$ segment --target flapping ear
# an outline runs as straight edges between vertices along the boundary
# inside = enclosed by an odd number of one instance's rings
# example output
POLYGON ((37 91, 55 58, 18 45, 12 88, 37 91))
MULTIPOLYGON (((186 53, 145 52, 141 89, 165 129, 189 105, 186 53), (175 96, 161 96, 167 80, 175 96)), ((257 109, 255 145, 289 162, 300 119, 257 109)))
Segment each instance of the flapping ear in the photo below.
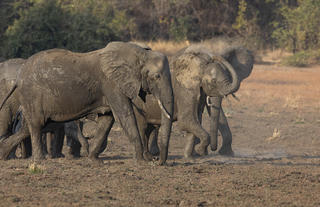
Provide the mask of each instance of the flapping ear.
POLYGON ((128 98, 133 99, 138 96, 141 86, 142 78, 141 71, 145 62, 147 54, 146 55, 147 51, 140 47, 136 45, 128 43, 120 42, 111 42, 99 53, 100 57, 100 66, 105 75, 108 80, 113 81, 123 94, 125 94, 128 98))
POLYGON ((241 47, 237 47, 230 50, 223 54, 222 55, 233 67, 235 70, 240 80, 241 81, 246 78, 251 74, 253 68, 254 58, 252 52, 245 48, 241 47))

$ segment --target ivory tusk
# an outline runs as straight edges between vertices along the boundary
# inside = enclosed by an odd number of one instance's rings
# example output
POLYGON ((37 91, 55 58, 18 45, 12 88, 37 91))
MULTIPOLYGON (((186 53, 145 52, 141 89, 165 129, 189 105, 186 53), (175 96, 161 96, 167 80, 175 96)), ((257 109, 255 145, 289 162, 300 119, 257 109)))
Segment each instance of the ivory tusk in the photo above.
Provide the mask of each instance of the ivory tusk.
POLYGON ((238 101, 240 101, 240 99, 233 93, 231 94, 234 99, 238 101))
POLYGON ((210 97, 208 95, 206 99, 207 105, 210 107, 215 105, 212 103, 211 104, 209 99, 210 97))
POLYGON ((160 100, 158 98, 158 103, 162 111, 164 112, 165 116, 169 119, 171 119, 171 117, 164 107, 160 100))

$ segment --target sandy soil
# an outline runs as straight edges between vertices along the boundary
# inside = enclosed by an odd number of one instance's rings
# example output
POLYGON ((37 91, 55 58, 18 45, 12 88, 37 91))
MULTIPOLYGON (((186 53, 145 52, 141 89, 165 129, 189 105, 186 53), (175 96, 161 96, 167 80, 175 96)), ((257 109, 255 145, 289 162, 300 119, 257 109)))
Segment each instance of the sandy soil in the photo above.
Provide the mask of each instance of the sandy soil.
MULTIPOLYGON (((111 134, 111 140, 107 150, 102 154, 103 166, 97 166, 84 158, 76 159, 49 159, 39 164, 42 172, 32 173, 28 168, 32 160, 19 160, 0 161, 0 206, 320 206, 320 65, 308 68, 297 68, 281 67, 273 65, 255 65, 252 75, 244 81, 238 93, 240 103, 231 98, 223 103, 234 138, 233 145, 235 156, 231 157, 220 156, 215 152, 210 152, 208 156, 191 160, 185 160, 182 155, 185 135, 174 126, 170 144, 169 158, 166 166, 157 166, 152 163, 138 166, 132 158, 133 148, 117 125, 111 134)), ((207 118, 203 123, 208 127, 207 118)))

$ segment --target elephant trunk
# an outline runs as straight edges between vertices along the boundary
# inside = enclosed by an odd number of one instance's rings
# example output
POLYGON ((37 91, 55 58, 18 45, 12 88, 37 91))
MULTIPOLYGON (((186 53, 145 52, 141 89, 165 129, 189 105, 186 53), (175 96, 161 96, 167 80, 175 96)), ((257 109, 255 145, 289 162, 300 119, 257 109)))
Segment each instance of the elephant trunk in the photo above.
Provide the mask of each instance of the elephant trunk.
POLYGON ((166 87, 166 86, 161 89, 161 94, 159 98, 157 96, 158 102, 162 112, 161 115, 161 126, 159 130, 159 135, 158 144, 160 152, 160 156, 159 163, 161 165, 165 163, 167 159, 168 153, 169 141, 171 132, 172 122, 174 104, 172 88, 170 86, 166 87))
POLYGON ((224 86, 219 90, 221 94, 219 95, 225 96, 231 94, 235 92, 239 89, 240 85, 240 81, 238 76, 235 70, 231 64, 223 58, 219 56, 213 56, 212 58, 215 60, 219 61, 222 65, 226 67, 226 68, 230 73, 232 81, 230 82, 226 80, 224 86))
POLYGON ((207 97, 207 105, 210 118, 210 147, 212 151, 218 150, 217 149, 217 144, 218 128, 220 113, 221 108, 221 104, 222 98, 220 97, 207 97))

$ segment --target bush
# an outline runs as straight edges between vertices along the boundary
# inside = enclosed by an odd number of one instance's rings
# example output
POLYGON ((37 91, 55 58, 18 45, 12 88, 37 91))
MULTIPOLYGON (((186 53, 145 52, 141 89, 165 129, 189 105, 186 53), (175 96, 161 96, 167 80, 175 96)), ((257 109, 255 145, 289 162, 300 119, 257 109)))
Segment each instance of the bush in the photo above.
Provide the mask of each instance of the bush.
POLYGON ((63 48, 78 52, 85 52, 99 49, 105 46, 108 42, 116 40, 121 40, 125 41, 130 39, 130 29, 135 26, 128 18, 125 13, 117 10, 102 0, 72 0, 68 1, 56 0, 29 0, 25 2, 20 1, 14 6, 20 10, 19 18, 14 21, 13 25, 9 26, 5 34, 5 45, 2 51, 3 55, 7 58, 21 57, 26 58, 40 51, 53 48, 63 48))
POLYGON ((320 62, 320 50, 311 50, 307 51, 304 51, 298 52, 294 54, 291 56, 284 58, 281 62, 282 65, 299 67, 303 67, 314 64, 319 64, 320 62))

